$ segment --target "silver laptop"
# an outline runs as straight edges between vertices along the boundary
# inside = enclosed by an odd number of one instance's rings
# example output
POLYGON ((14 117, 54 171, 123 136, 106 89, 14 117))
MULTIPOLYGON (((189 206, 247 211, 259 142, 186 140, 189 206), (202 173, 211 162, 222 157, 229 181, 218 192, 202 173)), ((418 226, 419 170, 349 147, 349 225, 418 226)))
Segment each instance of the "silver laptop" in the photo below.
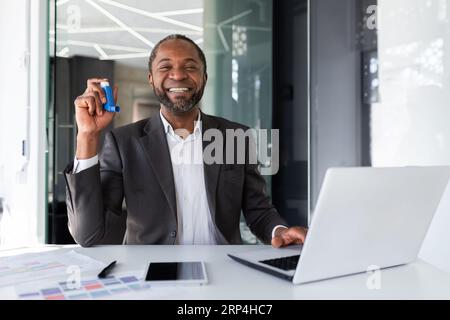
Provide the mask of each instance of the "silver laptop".
POLYGON ((438 166, 434 167, 367 168, 333 168, 328 170, 324 179, 307 237, 303 246, 292 246, 280 249, 270 247, 237 254, 228 254, 232 259, 254 268, 288 280, 298 284, 364 272, 372 269, 389 267, 406 264, 415 260, 450 177, 450 167, 438 166))

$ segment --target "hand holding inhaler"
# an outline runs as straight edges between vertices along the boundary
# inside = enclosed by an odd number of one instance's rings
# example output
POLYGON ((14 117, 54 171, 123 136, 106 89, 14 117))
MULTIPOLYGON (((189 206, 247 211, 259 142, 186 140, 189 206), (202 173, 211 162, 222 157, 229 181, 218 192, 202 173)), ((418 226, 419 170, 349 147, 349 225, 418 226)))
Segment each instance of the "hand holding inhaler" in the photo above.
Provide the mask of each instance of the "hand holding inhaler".
POLYGON ((98 153, 99 142, 99 138, 102 130, 112 123, 116 113, 120 111, 120 107, 116 105, 118 94, 118 87, 112 88, 109 84, 109 80, 104 78, 91 78, 87 80, 87 86, 85 92, 76 98, 74 102, 76 119, 78 132, 77 135, 77 148, 76 155, 77 159, 87 159, 94 156, 98 153))
POLYGON ((109 112, 120 112, 120 106, 116 106, 113 94, 113 90, 109 84, 109 82, 104 81, 100 83, 100 84, 105 94, 107 100, 105 104, 103 104, 104 109, 109 112))

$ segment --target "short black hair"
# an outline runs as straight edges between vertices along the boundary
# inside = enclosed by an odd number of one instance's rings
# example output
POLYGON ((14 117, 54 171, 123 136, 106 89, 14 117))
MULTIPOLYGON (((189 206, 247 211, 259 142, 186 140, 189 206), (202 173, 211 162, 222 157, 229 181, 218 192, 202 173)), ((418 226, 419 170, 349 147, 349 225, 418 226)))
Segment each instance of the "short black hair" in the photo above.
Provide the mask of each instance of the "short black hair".
POLYGON ((182 40, 186 41, 190 43, 194 46, 197 51, 201 61, 202 61, 204 68, 204 72, 206 75, 207 71, 207 67, 205 55, 201 48, 191 39, 184 35, 178 34, 172 34, 168 36, 167 36, 158 42, 154 47, 151 52, 148 63, 149 72, 152 73, 152 64, 154 60, 156 57, 160 45, 167 41, 172 40, 182 40))

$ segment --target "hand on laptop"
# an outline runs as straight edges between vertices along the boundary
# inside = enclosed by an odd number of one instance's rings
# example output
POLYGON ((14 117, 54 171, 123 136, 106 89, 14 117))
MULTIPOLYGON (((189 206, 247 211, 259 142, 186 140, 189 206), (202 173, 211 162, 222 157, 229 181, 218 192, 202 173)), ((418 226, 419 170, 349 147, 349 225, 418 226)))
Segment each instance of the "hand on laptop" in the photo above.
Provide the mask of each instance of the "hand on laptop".
POLYGON ((301 227, 295 226, 297 227, 284 228, 280 227, 275 231, 275 235, 272 239, 271 243, 273 247, 278 248, 286 246, 293 244, 303 244, 305 240, 307 233, 308 229, 301 227))

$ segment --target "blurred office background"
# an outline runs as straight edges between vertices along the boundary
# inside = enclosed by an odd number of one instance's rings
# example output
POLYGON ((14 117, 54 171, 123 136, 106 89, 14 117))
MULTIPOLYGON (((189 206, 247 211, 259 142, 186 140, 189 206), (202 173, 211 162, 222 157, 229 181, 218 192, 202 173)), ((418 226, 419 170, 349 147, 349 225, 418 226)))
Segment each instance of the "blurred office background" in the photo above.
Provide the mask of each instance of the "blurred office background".
MULTIPOLYGON (((0 71, 0 91, 3 102, 0 107, 0 246, 42 243, 73 243, 67 228, 63 169, 74 157, 76 130, 72 101, 84 91, 87 78, 97 76, 110 78, 119 88, 119 104, 122 108, 110 129, 142 119, 158 112, 159 106, 147 81, 147 64, 149 53, 156 42, 172 32, 190 36, 206 53, 209 77, 202 108, 206 113, 222 116, 255 128, 280 130, 280 169, 275 176, 266 176, 269 192, 280 213, 289 223, 307 226, 311 221, 324 174, 329 167, 348 166, 450 165, 450 89, 449 52, 450 34, 450 0, 160 0, 148 1, 126 0, 58 0, 44 1, 21 0, 0 3, 0 71)), ((445 196, 421 251, 424 258, 450 271, 450 247, 443 245, 450 242, 446 231, 450 225, 450 196, 445 196)), ((117 218, 109 222, 117 232, 108 235, 105 242, 120 243, 125 220, 117 218)), ((258 243, 242 221, 241 232, 246 243, 258 243)))

